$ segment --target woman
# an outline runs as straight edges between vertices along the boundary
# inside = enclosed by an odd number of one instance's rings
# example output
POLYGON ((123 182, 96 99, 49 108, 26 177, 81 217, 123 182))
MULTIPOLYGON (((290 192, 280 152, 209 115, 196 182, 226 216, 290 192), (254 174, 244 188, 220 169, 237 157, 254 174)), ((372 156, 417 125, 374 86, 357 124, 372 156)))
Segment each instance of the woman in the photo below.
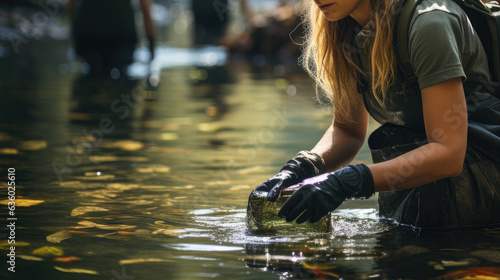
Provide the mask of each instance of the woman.
POLYGON ((284 165, 279 173, 260 185, 254 191, 268 191, 268 200, 275 201, 283 188, 302 182, 302 187, 289 198, 277 215, 289 221, 314 222, 335 209, 347 198, 369 197, 379 191, 380 214, 401 223, 424 228, 445 228, 494 225, 500 223, 500 100, 488 93, 463 89, 468 82, 489 82, 488 62, 480 41, 461 8, 451 0, 422 0, 411 20, 408 37, 411 63, 418 81, 415 87, 406 90, 398 70, 393 40, 394 22, 401 2, 393 0, 310 0, 307 21, 309 27, 303 63, 305 67, 323 90, 330 94, 335 111, 332 124, 312 151, 303 151, 284 165), (382 124, 368 139, 374 164, 346 165, 355 158, 365 139, 369 115, 382 124))

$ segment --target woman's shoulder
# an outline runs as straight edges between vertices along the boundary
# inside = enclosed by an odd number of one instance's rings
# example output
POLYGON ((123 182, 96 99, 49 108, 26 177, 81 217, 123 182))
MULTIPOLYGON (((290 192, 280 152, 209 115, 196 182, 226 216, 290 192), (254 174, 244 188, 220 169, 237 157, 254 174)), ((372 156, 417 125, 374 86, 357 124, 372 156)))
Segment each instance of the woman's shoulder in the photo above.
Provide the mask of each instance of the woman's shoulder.
POLYGON ((449 18, 455 18, 459 20, 467 20, 466 14, 462 8, 453 0, 422 0, 417 6, 414 14, 412 20, 413 24, 418 18, 420 22, 424 20, 421 19, 432 20, 449 20, 449 18))
POLYGON ((411 37, 416 34, 423 32, 432 37, 429 33, 446 33, 453 33, 468 37, 473 36, 474 33, 470 24, 466 12, 453 0, 422 0, 417 6, 410 22, 409 36, 411 37))

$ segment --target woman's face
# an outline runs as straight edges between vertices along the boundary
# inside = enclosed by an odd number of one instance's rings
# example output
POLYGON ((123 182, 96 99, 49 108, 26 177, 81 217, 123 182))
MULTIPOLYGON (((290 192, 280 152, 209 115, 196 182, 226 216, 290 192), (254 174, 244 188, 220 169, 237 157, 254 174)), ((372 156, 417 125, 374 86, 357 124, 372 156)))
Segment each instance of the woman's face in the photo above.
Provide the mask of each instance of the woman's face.
POLYGON ((362 21, 363 22, 370 17, 371 8, 370 4, 370 0, 314 0, 315 4, 318 6, 325 16, 329 21, 338 21, 348 16, 352 17, 359 22, 362 21))

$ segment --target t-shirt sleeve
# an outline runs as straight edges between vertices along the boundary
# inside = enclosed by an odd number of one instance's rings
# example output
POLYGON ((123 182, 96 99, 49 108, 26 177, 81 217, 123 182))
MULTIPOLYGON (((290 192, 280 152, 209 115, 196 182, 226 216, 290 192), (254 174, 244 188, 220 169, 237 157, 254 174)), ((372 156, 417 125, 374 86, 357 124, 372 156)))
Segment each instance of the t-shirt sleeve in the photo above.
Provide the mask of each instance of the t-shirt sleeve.
POLYGON ((463 37, 458 17, 445 11, 436 10, 423 13, 418 15, 410 29, 409 36, 409 48, 410 60, 416 75, 421 89, 453 78, 460 77, 465 81, 466 77, 463 67, 461 56, 463 48, 462 37, 463 37))

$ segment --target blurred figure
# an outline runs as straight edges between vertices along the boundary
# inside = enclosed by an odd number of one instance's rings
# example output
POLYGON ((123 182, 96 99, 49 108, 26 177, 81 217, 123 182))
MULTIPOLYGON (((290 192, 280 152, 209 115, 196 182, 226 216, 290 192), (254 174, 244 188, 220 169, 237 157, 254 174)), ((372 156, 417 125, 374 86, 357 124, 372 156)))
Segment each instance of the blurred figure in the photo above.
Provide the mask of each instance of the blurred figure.
MULTIPOLYGON (((112 77, 116 77, 125 71, 127 66, 133 62, 133 54, 138 40, 137 36, 133 9, 130 0, 108 0, 104 1, 96 0, 69 0, 67 8, 69 13, 72 17, 72 33, 73 41, 76 53, 84 59, 90 66, 90 76, 104 76, 109 75, 113 69, 112 77)), ((150 0, 140 0, 141 7, 143 18, 152 58, 154 55, 154 27, 150 10, 151 4, 150 0)))
POLYGON ((290 1, 280 0, 277 9, 265 14, 257 13, 250 8, 246 0, 239 0, 240 9, 245 19, 247 28, 242 34, 233 39, 225 39, 223 43, 228 48, 231 53, 241 53, 247 55, 259 66, 264 63, 267 58, 273 63, 296 64, 297 60, 301 53, 299 43, 302 41, 303 29, 300 16, 301 8, 301 3, 294 0, 290 1))
POLYGON ((194 14, 195 28, 195 45, 212 44, 217 45, 222 37, 224 37, 226 28, 229 21, 229 15, 228 0, 192 0, 192 10, 194 14))

